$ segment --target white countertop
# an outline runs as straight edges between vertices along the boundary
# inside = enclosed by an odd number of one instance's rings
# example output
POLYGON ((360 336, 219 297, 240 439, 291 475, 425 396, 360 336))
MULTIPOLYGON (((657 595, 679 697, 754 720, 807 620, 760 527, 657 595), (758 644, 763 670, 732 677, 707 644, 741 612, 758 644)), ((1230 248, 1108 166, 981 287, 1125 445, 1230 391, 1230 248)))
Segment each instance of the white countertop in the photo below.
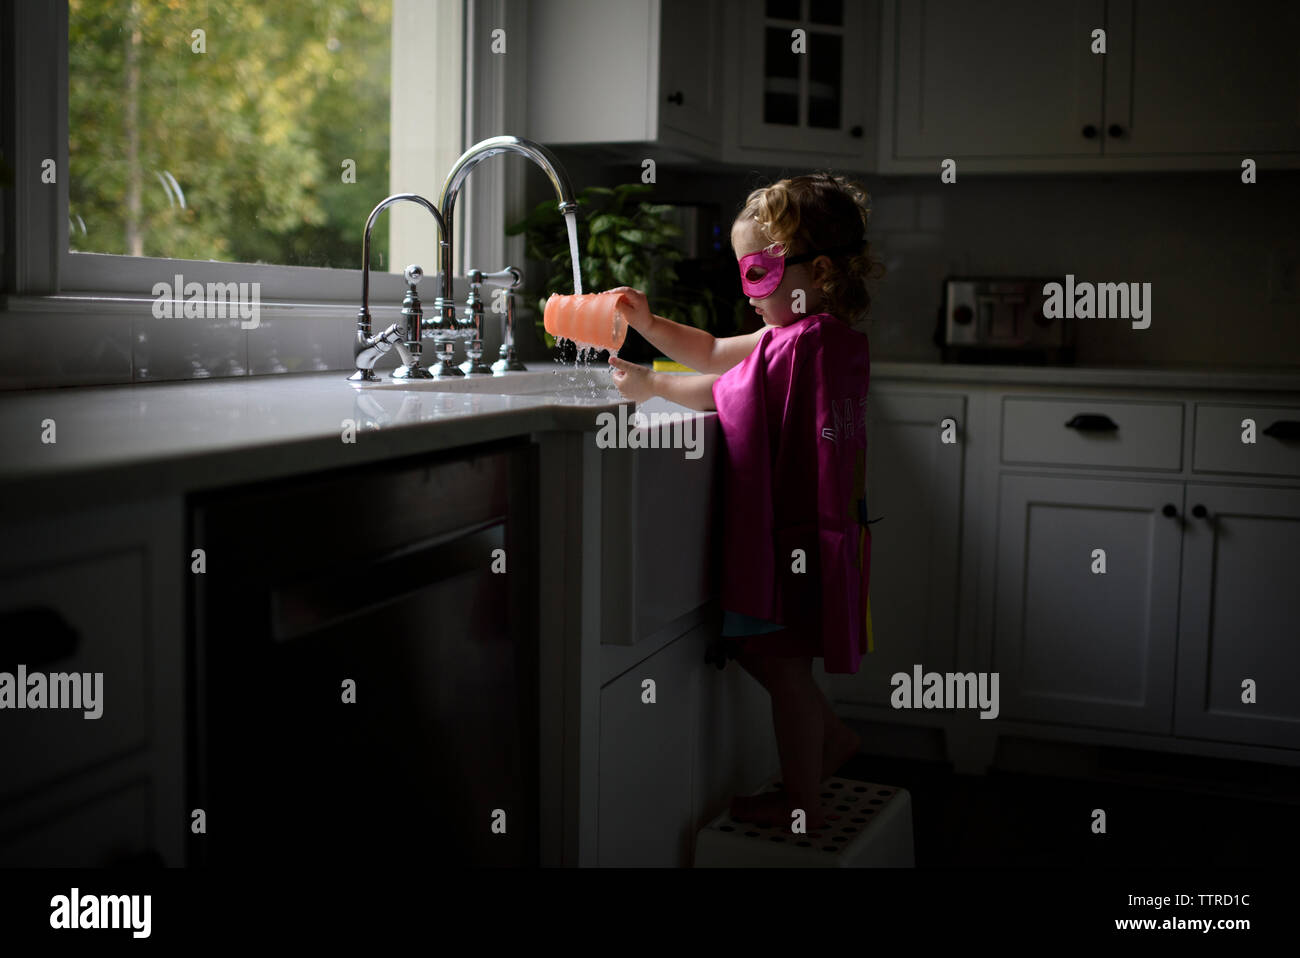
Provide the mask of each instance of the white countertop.
MULTIPOLYGON (((615 409, 621 400, 612 385, 604 393, 563 396, 403 390, 387 383, 380 388, 357 388, 339 370, 324 373, 248 377, 192 382, 33 390, 0 394, 0 511, 11 514, 44 502, 65 509, 70 503, 125 496, 167 495, 367 463, 554 429, 595 430, 597 413, 615 409), (358 422, 355 444, 342 442, 343 420, 358 422), (43 420, 55 420, 56 443, 42 443, 43 420)), ((872 382, 1079 386, 1296 393, 1300 400, 1300 370, 1241 370, 1122 368, 1022 367, 877 362, 872 365, 872 382)))
POLYGON ((1105 367, 979 365, 974 364, 875 361, 870 365, 873 381, 909 380, 942 383, 973 383, 997 385, 1109 386, 1119 388, 1153 388, 1157 389, 1286 392, 1300 392, 1300 368, 1217 368, 1208 366, 1156 367, 1151 366, 1105 367))
POLYGON ((616 410, 621 400, 616 391, 565 397, 406 390, 389 385, 359 388, 346 380, 346 371, 309 374, 245 377, 206 381, 37 390, 0 394, 0 489, 0 511, 14 514, 36 499, 65 506, 89 499, 163 495, 380 461, 552 429, 595 430, 599 411, 616 410), (43 420, 54 420, 56 443, 42 443, 43 420), (344 419, 357 423, 355 443, 343 442, 344 419))

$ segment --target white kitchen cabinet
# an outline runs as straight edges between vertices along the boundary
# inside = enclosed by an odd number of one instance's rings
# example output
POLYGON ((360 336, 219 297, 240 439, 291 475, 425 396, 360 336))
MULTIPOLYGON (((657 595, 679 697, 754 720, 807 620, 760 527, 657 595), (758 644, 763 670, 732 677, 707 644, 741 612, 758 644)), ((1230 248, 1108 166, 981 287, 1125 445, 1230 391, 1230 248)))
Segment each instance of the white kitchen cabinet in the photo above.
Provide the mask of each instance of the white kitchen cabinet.
POLYGON ((1003 717, 1167 734, 1172 728, 1183 488, 1180 482, 1118 480, 1005 474, 1000 485, 993 671, 999 672, 1003 717))
POLYGON ((5 733, 0 739, 0 762, 7 771, 0 785, 1 799, 100 762, 117 758, 146 745, 148 738, 145 611, 148 601, 145 583, 145 550, 133 544, 107 555, 91 555, 12 577, 0 584, 0 615, 7 647, 13 650, 7 670, 23 665, 27 674, 62 674, 79 677, 75 686, 96 699, 97 718, 88 708, 64 709, 26 709, 4 713, 5 733), (86 683, 89 676, 102 676, 102 681, 86 683))
POLYGON ((768 694, 733 661, 722 672, 704 660, 709 643, 717 634, 715 621, 696 626, 604 686, 600 691, 598 864, 602 866, 675 867, 691 865, 696 831, 728 805, 731 795, 755 789, 778 769, 768 694), (644 702, 646 680, 654 681, 656 702, 644 702))
POLYGON ((872 170, 875 161, 877 80, 880 43, 880 9, 877 0, 838 2, 819 0, 727 0, 728 40, 726 61, 731 74, 726 78, 727 130, 723 159, 728 161, 822 166, 827 159, 855 170, 872 170))
POLYGON ((1110 401, 1089 397, 1007 397, 1002 403, 1001 460, 1008 465, 1040 465, 1097 468, 1115 470, 1178 471, 1182 464, 1183 403, 1177 402, 1142 400, 1110 401))
POLYGON ((1300 26, 1300 5, 1291 0, 1263 0, 1241 7, 1212 0, 1110 0, 1106 9, 1110 46, 1106 56, 1105 149, 1106 156, 1150 156, 1192 154, 1224 154, 1239 158, 1265 153, 1300 151, 1300 62, 1296 55, 1300 26))
POLYGON ((635 666, 601 689, 599 747, 599 864, 603 866, 689 866, 693 834, 691 778, 698 687, 706 668, 701 647, 688 634, 635 666), (654 683, 655 702, 645 702, 647 680, 654 683))
POLYGON ((1300 61, 1294 55, 1300 8, 1290 0, 1269 0, 1243 9, 1206 0, 1070 0, 1052 5, 1025 0, 992 3, 963 0, 887 0, 882 26, 887 42, 881 60, 881 172, 938 172, 940 159, 956 159, 959 172, 995 172, 1238 169, 1241 158, 1252 157, 1263 165, 1300 166, 1300 61), (1094 29, 1106 30, 1106 53, 1092 53, 1094 29))
POLYGON ((1300 406, 1267 406, 1243 403, 1204 402, 1195 404, 1194 472, 1267 477, 1286 477, 1300 479, 1300 422, 1300 406), (1253 427, 1254 442, 1245 441, 1253 427))
POLYGON ((887 5, 886 34, 896 40, 891 109, 893 115, 891 159, 925 159, 937 173, 940 158, 963 160, 976 157, 1100 156, 1103 58, 1089 52, 1089 31, 1103 24, 1103 0, 1077 0, 1046 4, 1033 0, 999 0, 995 3, 964 0, 921 0, 903 3, 893 0, 887 5))
POLYGON ((598 449, 594 432, 585 437, 599 462, 601 487, 614 493, 601 498, 601 521, 606 541, 617 545, 603 553, 600 568, 602 597, 618 596, 621 600, 602 602, 602 643, 633 646, 706 603, 717 591, 714 562, 721 530, 718 488, 722 442, 717 416, 695 412, 657 397, 637 405, 644 416, 674 413, 690 418, 676 426, 670 420, 633 427, 643 447, 598 449), (694 449, 681 448, 687 441, 697 444, 694 449))
POLYGON ((930 670, 948 671, 957 665, 956 622, 963 461, 965 453, 966 397, 960 394, 936 395, 872 386, 868 403, 868 456, 867 501, 871 529, 872 544, 870 593, 875 651, 865 656, 857 675, 827 674, 827 687, 837 702, 888 706, 892 689, 887 678, 898 671, 910 675, 916 663, 930 670), (958 442, 943 443, 943 420, 953 419, 958 442))
POLYGON ((4 670, 50 675, 99 674, 99 718, 86 718, 85 698, 81 709, 23 709, 0 714, 0 861, 49 867, 58 864, 104 865, 109 859, 147 858, 181 866, 188 819, 184 809, 184 638, 183 599, 190 560, 184 549, 179 499, 164 499, 8 521, 0 529, 0 625, 6 650, 4 670))
POLYGON ((528 137, 547 144, 654 143, 697 157, 716 157, 722 94, 718 52, 722 46, 721 0, 621 0, 615 4, 596 0, 536 0, 527 7, 528 90, 527 95, 528 137))
POLYGON ((1175 733, 1180 736, 1300 749, 1300 589, 1300 489, 1191 483, 1187 488, 1188 513, 1184 534, 1175 733), (1243 700, 1247 683, 1255 685, 1253 704, 1243 700))

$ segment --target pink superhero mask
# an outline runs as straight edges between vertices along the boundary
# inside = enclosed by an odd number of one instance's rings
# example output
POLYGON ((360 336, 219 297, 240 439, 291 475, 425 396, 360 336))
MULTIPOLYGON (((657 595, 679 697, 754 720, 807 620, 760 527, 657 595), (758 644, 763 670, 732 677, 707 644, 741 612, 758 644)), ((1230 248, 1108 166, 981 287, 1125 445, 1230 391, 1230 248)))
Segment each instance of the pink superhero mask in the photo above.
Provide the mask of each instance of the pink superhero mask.
POLYGON ((769 252, 781 246, 775 243, 764 249, 741 257, 738 264, 741 278, 741 287, 746 296, 757 299, 766 299, 781 285, 785 266, 808 262, 822 255, 836 255, 859 250, 865 244, 864 240, 826 250, 808 252, 794 256, 779 255, 769 252))

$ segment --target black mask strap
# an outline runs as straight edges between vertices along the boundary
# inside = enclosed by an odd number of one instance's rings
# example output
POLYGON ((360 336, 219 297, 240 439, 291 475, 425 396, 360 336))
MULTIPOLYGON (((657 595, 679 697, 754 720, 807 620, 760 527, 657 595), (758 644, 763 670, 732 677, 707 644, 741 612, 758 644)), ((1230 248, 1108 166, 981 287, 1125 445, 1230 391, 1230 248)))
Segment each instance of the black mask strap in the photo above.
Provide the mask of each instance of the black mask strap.
POLYGON ((808 252, 794 256, 785 256, 785 264, 794 265, 810 261, 822 255, 832 256, 846 254, 860 250, 867 243, 866 239, 824 250, 808 252))

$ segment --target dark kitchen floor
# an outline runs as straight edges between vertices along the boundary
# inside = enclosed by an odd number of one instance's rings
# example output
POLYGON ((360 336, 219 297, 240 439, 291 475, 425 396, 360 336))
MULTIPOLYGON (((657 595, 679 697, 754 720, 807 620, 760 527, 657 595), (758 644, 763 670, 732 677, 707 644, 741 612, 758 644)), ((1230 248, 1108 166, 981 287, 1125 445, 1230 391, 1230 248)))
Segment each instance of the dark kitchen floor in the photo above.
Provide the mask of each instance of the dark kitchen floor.
POLYGON ((1101 767, 1086 777, 1061 777, 994 770, 984 776, 954 775, 949 764, 860 755, 839 769, 838 776, 903 787, 911 793, 916 867, 1008 866, 1025 868, 1090 866, 1209 867, 1294 867, 1300 847, 1300 770, 1258 764, 1178 757, 1105 749, 1101 767), (1108 834, 1091 834, 1092 809, 1105 809, 1108 834))

